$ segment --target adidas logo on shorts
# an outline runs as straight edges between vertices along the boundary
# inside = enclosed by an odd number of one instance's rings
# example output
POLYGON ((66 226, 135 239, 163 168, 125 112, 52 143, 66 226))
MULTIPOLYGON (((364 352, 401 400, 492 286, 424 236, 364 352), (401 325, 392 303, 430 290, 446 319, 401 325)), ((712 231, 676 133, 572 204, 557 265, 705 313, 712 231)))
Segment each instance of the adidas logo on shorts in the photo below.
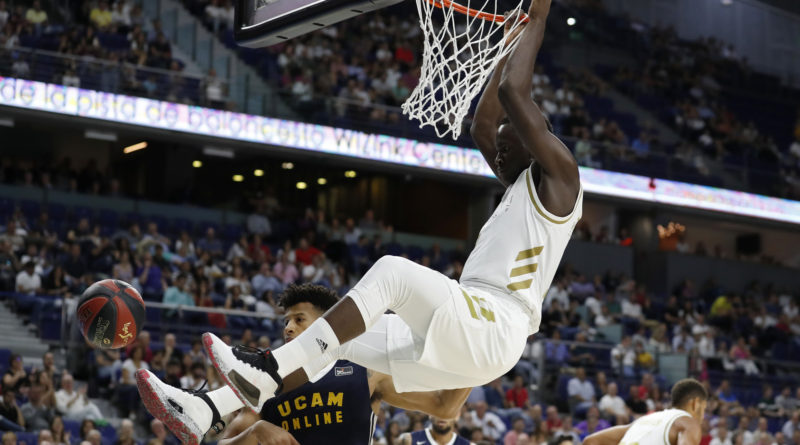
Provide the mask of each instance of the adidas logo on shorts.
POLYGON ((321 339, 317 338, 316 340, 320 348, 323 353, 327 350, 328 346, 328 344, 321 339))

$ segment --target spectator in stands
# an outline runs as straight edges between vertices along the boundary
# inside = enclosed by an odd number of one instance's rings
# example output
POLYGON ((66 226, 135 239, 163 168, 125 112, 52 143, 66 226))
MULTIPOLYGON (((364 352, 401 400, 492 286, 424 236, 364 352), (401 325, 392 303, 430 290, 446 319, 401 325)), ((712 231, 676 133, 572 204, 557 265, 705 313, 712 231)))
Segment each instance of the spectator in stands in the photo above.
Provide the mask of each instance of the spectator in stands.
POLYGON ((573 415, 577 413, 583 413, 596 402, 596 395, 594 386, 587 378, 585 368, 578 367, 575 375, 568 383, 568 393, 571 410, 573 415))
POLYGON ((517 445, 520 443, 526 443, 528 436, 525 432, 525 421, 521 417, 517 417, 512 420, 512 429, 506 432, 505 436, 503 438, 503 445, 517 445))
POLYGON ((168 433, 164 425, 161 421, 157 419, 153 419, 150 423, 151 442, 153 440, 157 441, 160 445, 179 445, 174 435, 168 433))
POLYGON ((748 375, 756 375, 761 374, 759 370, 752 358, 749 348, 746 343, 744 337, 739 337, 736 344, 731 348, 730 353, 731 359, 734 360, 736 367, 744 371, 748 375))
POLYGON ((648 410, 647 404, 640 395, 639 388, 635 385, 631 385, 630 387, 628 400, 626 402, 631 412, 634 417, 639 417, 643 415, 647 414, 648 410))
POLYGON ((87 387, 82 385, 78 390, 74 390, 74 381, 72 375, 67 373, 63 375, 61 383, 61 389, 56 392, 56 404, 57 410, 69 419, 78 420, 89 419, 93 420, 102 419, 103 417, 98 407, 88 399, 87 392, 87 387))
POLYGON ((599 411, 596 406, 590 406, 586 414, 586 419, 574 426, 582 440, 587 436, 596 432, 609 428, 610 426, 609 422, 604 419, 600 418, 599 411))
POLYGON ((498 378, 483 386, 484 400, 492 410, 503 408, 505 406, 504 401, 505 400, 504 396, 505 394, 502 386, 502 382, 500 378, 498 378))
POLYGON ((34 261, 29 261, 24 264, 24 269, 17 274, 15 282, 15 291, 29 295, 41 294, 43 292, 41 276, 35 272, 36 264, 34 261))
POLYGON ((117 440, 113 445, 136 445, 136 442, 134 438, 134 426, 133 422, 129 419, 123 419, 121 424, 118 430, 118 435, 117 440))
POLYGON ((63 418, 59 415, 55 415, 51 423, 50 428, 51 433, 53 438, 53 443, 59 445, 70 445, 70 432, 65 430, 64 425, 63 418))
MULTIPOLYGON (((166 304, 193 307, 195 306, 195 302, 193 298, 185 289, 187 279, 187 275, 183 273, 180 273, 175 280, 174 284, 166 289, 163 296, 163 303, 166 304)), ((169 310, 165 314, 168 318, 177 316, 177 310, 169 310)))
POLYGON ((732 445, 731 435, 729 434, 727 425, 725 423, 721 423, 716 429, 712 431, 712 439, 709 445, 732 445))
POLYGON ((788 413, 793 411, 797 405, 798 400, 793 397, 791 392, 791 388, 787 386, 783 388, 781 394, 775 398, 775 403, 780 410, 784 413, 788 413))
POLYGON ((42 359, 43 367, 42 372, 46 374, 50 382, 55 386, 60 386, 62 375, 62 371, 55 365, 55 361, 54 356, 52 352, 47 352, 43 354, 42 359))
POLYGON ((101 0, 90 12, 90 21, 101 31, 105 30, 110 27, 113 22, 112 12, 110 11, 108 3, 104 0, 101 0))
POLYGON ((5 0, 0 0, 0 30, 3 30, 9 18, 9 13, 7 5, 5 0))
MULTIPOLYGON (((552 333, 551 338, 545 340, 545 357, 548 365, 560 366, 562 364, 566 363, 569 358, 569 351, 566 344, 561 341, 561 335, 559 330, 554 330, 552 333)), ((557 303, 555 303, 556 307, 557 303)))
POLYGON ((171 360, 176 359, 181 362, 184 354, 182 350, 177 346, 177 342, 175 334, 171 333, 167 333, 164 338, 163 359, 165 363, 169 363, 171 360))
POLYGON ((51 405, 47 402, 48 398, 46 393, 47 389, 42 384, 36 384, 31 386, 28 395, 28 402, 24 404, 20 407, 25 421, 25 426, 28 431, 34 431, 48 428, 55 414, 55 407, 51 405))
POLYGON ((279 279, 284 286, 294 283, 299 277, 299 272, 296 266, 289 259, 289 252, 285 251, 281 254, 279 254, 279 262, 274 266, 273 271, 275 277, 279 279))
POLYGON ((273 275, 269 263, 265 262, 261 264, 258 274, 254 275, 251 282, 253 293, 256 297, 260 297, 269 292, 273 292, 278 293, 282 291, 283 287, 282 283, 273 275))
POLYGON ((49 445, 53 443, 53 438, 52 433, 48 428, 44 428, 40 430, 39 429, 37 445, 49 445))
POLYGON ((513 382, 513 386, 507 390, 505 398, 506 402, 505 406, 508 408, 515 407, 523 409, 527 409, 530 403, 528 390, 527 390, 523 376, 519 375, 516 375, 513 382))
POLYGON ((303 237, 299 241, 298 247, 295 251, 295 257, 297 262, 301 265, 310 265, 312 262, 315 256, 320 255, 322 252, 318 249, 310 245, 307 239, 303 237))
POLYGON ((258 201, 255 210, 248 217, 246 223, 248 233, 252 234, 256 234, 262 237, 269 237, 272 232, 271 224, 266 214, 266 207, 263 201, 258 201))
POLYGON ((2 400, 0 400, 0 430, 9 431, 25 431, 25 420, 21 410, 17 405, 16 394, 13 388, 8 387, 4 387, 2 393, 2 400))
POLYGON ((203 90, 206 103, 209 107, 216 108, 225 108, 226 104, 227 87, 223 80, 219 79, 214 68, 210 68, 208 74, 203 82, 203 90))
POLYGON ((180 387, 191 390, 199 390, 206 382, 206 371, 204 363, 193 363, 190 368, 187 374, 180 378, 180 387))
POLYGON ((28 386, 28 375, 24 368, 21 356, 13 353, 9 357, 9 366, 3 375, 2 386, 4 388, 10 388, 17 392, 24 386, 28 386))
POLYGON ((608 383, 608 392, 599 400, 598 408, 603 417, 608 420, 614 420, 616 425, 623 425, 629 422, 629 409, 626 405, 625 401, 618 395, 618 388, 615 382, 608 383))
POLYGON ((86 260, 81 254, 81 247, 77 242, 73 242, 69 247, 69 254, 63 259, 61 264, 66 274, 66 281, 72 291, 76 291, 82 278, 88 271, 88 266, 86 260))
POLYGON ((492 441, 497 441, 501 439, 506 430, 506 427, 503 421, 495 414, 488 411, 488 405, 484 402, 480 402, 475 405, 475 410, 470 413, 476 426, 482 430, 483 436, 492 441))
POLYGON ((155 300, 163 298, 163 293, 166 287, 162 270, 156 263, 152 255, 148 252, 143 253, 141 266, 137 268, 136 275, 138 278, 138 283, 142 290, 143 297, 147 300, 155 300))
POLYGON ((800 430, 800 411, 792 411, 791 418, 784 423, 781 430, 785 437, 789 438, 793 438, 796 432, 800 430))
POLYGON ((215 231, 213 227, 208 227, 206 231, 206 236, 197 242, 197 248, 209 253, 213 258, 221 258, 223 254, 223 246, 221 241, 215 237, 215 231))
POLYGON ((42 33, 44 27, 48 21, 48 16, 47 12, 42 9, 40 0, 34 0, 31 7, 27 11, 25 15, 25 20, 34 26, 35 33, 38 35, 42 33))
POLYGON ((5 241, 9 243, 13 252, 20 252, 23 250, 25 242, 25 230, 18 228, 17 220, 10 218, 7 222, 4 234, 0 234, 0 241, 5 241))
POLYGON ((617 372, 627 377, 631 377, 635 375, 636 354, 631 344, 631 337, 626 335, 622 337, 621 343, 614 347, 611 351, 611 367, 617 372))

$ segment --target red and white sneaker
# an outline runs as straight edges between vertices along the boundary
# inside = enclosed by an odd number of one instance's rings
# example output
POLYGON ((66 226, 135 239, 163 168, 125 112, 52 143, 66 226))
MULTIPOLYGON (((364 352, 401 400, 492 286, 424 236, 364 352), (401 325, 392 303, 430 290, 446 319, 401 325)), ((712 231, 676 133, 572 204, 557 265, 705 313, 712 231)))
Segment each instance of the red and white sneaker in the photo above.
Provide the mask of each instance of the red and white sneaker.
POLYGON ((162 422, 180 440, 183 445, 199 445, 210 428, 219 433, 224 429, 225 424, 221 419, 218 411, 207 395, 205 390, 187 390, 173 387, 164 383, 150 371, 143 369, 136 372, 137 387, 143 403, 150 414, 162 422))
POLYGON ((265 402, 273 397, 281 391, 283 385, 282 380, 278 373, 278 364, 269 349, 262 350, 239 345, 230 347, 212 333, 204 333, 203 338, 203 343, 208 355, 219 374, 228 386, 232 388, 243 404, 258 413, 265 402))

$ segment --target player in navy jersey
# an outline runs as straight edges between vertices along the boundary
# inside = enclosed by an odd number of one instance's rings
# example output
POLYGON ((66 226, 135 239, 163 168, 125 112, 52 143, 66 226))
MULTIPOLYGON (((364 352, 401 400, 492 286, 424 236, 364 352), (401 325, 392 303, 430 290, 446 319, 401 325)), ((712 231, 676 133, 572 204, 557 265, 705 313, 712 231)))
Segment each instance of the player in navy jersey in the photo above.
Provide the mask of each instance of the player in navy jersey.
POLYGON ((406 433, 400 436, 401 445, 471 445, 470 441, 458 435, 455 428, 456 420, 449 420, 431 417, 431 426, 421 431, 417 431, 410 433, 406 433))
MULTIPOLYGON (((455 418, 469 393, 469 389, 424 392, 396 393, 391 376, 369 370, 346 360, 338 360, 334 363, 314 370, 309 383, 299 386, 287 380, 283 392, 263 406, 260 416, 249 410, 241 410, 224 432, 220 445, 291 444, 312 444, 333 443, 347 445, 370 444, 372 437, 376 413, 382 401, 406 409, 423 411, 433 415, 455 418)), ((140 371, 137 375, 137 382, 142 399, 149 412, 164 423, 185 444, 194 445, 199 443, 210 428, 219 433, 225 426, 221 419, 244 406, 228 386, 209 392, 195 392, 183 391, 165 384, 148 371, 140 371)), ((339 299, 334 292, 320 285, 289 286, 282 296, 281 305, 286 308, 284 338, 286 342, 292 341, 339 299)), ((381 332, 374 335, 386 335, 381 332)))

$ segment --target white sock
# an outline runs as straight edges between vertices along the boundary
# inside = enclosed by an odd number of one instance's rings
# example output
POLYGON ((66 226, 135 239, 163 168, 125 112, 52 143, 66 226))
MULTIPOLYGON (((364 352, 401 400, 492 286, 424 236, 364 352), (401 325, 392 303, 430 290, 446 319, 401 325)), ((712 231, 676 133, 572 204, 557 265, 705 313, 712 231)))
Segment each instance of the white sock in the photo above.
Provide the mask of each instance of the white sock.
POLYGON ((273 355, 279 365, 278 374, 283 378, 300 368, 310 363, 325 353, 330 349, 337 349, 340 345, 338 339, 332 328, 324 318, 321 317, 315 321, 298 337, 273 351, 273 355))
POLYGON ((221 418, 244 407, 244 405, 229 386, 224 386, 216 390, 208 392, 206 394, 217 409, 221 418))
POLYGON ((315 382, 314 377, 316 376, 332 363, 340 359, 339 354, 342 348, 336 348, 334 349, 328 348, 328 350, 319 357, 302 367, 311 383, 315 382))

